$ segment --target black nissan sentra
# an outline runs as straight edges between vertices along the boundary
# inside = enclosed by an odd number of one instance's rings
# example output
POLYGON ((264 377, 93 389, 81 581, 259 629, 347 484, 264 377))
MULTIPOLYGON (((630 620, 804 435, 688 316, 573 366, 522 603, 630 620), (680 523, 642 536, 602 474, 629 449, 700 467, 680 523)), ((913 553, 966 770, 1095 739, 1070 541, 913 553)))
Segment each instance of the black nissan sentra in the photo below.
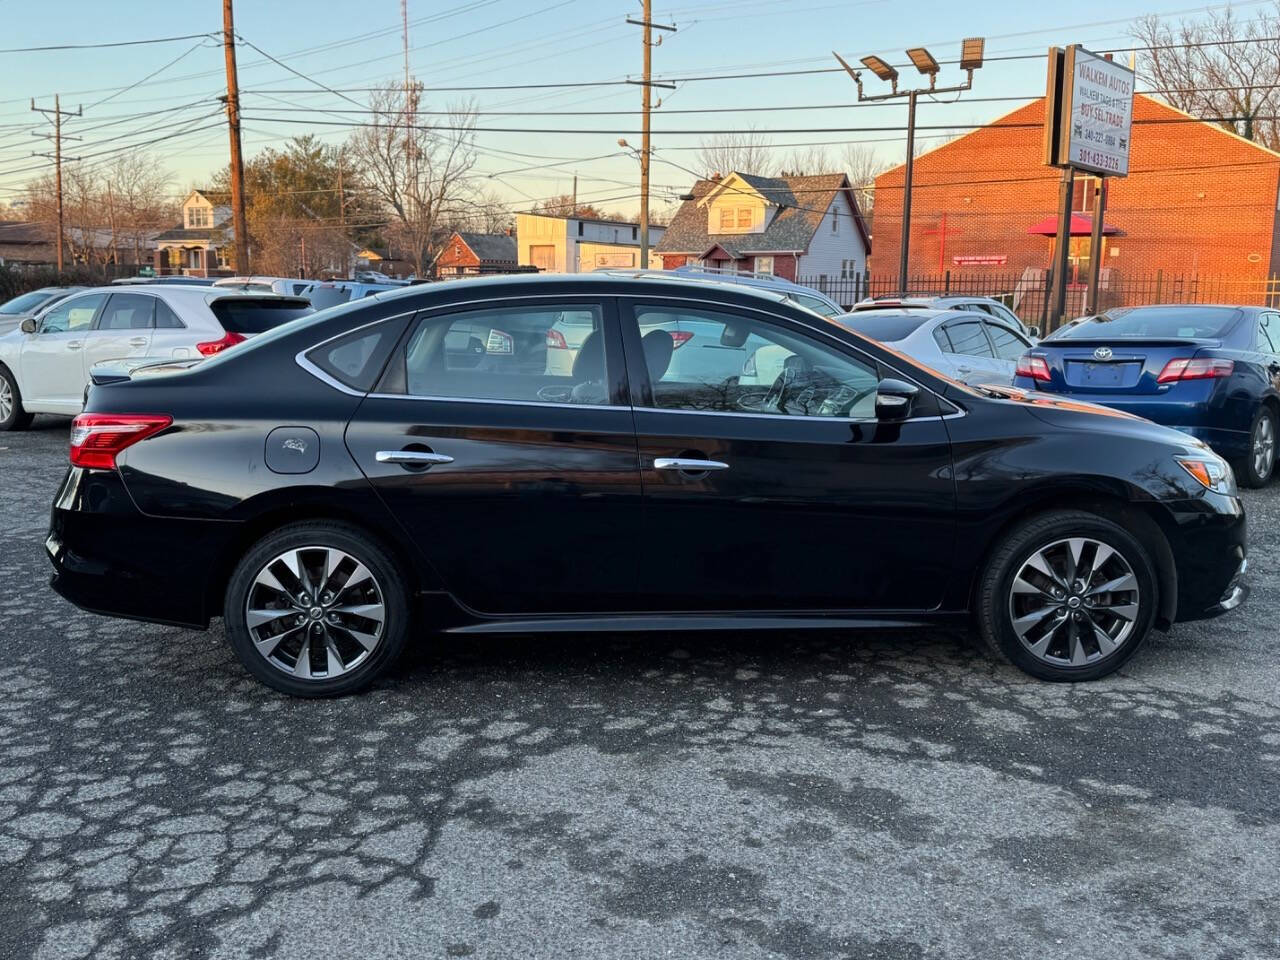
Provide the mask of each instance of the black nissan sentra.
POLYGON ((47 544, 57 592, 90 611, 202 628, 218 616, 239 659, 258 679, 284 692, 311 697, 356 691, 387 671, 407 644, 450 633, 858 628, 972 622, 990 650, 1040 679, 1066 681, 1096 679, 1121 667, 1155 628, 1224 613, 1245 599, 1245 519, 1230 466, 1197 440, 1120 412, 1011 388, 968 388, 773 294, 722 283, 645 274, 500 278, 407 288, 304 317, 201 363, 97 369, 85 411, 71 427, 70 468, 54 503, 47 544))

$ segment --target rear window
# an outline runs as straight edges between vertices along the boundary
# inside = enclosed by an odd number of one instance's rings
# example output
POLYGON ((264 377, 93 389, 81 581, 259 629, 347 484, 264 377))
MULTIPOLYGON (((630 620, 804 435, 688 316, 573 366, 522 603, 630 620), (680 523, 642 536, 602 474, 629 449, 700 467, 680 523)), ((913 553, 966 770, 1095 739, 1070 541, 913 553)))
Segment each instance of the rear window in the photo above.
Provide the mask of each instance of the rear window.
POLYGON ((313 307, 317 310, 322 310, 330 307, 348 302, 351 297, 350 289, 342 287, 325 286, 321 285, 313 288, 308 295, 313 307))
POLYGON ((1136 338, 1218 338, 1235 322, 1240 310, 1232 307, 1166 306, 1116 308, 1059 331, 1053 339, 1136 338))
POLYGON ((932 317, 928 313, 894 313, 873 311, 839 318, 838 322, 855 331, 882 342, 893 342, 901 340, 913 333, 926 321, 932 317))
POLYGON ((232 297, 210 303, 210 309, 226 331, 244 335, 260 334, 292 320, 312 313, 312 307, 293 301, 258 300, 251 298, 232 297))

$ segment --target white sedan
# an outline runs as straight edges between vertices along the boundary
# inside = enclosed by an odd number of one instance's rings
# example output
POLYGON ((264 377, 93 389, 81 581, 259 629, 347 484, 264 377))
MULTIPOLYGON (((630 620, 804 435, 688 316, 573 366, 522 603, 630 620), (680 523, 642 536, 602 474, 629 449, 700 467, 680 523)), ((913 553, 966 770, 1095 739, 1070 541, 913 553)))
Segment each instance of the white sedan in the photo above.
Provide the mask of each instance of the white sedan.
MULTIPOLYGON (((1013 381, 1017 360, 1034 344, 1024 334, 998 319, 980 317, 971 312, 920 309, 898 310, 857 312, 833 318, 835 322, 885 344, 954 379, 972 385, 1009 385, 1013 381)), ((756 351, 747 359, 740 384, 768 386, 781 374, 789 352, 779 346, 767 346, 756 351)))
POLYGON ((91 366, 102 361, 124 359, 166 360, 195 358, 212 355, 291 319, 311 312, 310 303, 301 298, 246 294, 207 287, 156 285, 92 288, 62 300, 8 334, 0 336, 0 431, 25 428, 35 413, 74 415, 81 411, 91 366))

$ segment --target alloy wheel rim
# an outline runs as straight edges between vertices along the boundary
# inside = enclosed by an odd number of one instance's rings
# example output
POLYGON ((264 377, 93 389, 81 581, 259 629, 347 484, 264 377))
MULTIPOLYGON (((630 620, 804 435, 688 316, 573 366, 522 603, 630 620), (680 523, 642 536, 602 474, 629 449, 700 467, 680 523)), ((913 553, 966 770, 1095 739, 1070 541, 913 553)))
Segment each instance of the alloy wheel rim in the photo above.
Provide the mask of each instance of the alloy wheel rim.
POLYGON ((0 377, 0 421, 4 421, 8 420, 13 410, 13 395, 11 386, 6 378, 0 377))
POLYGON ((1112 546, 1092 538, 1076 537, 1054 541, 1034 551, 1023 563, 1011 584, 1008 604, 1012 626, 1024 648, 1043 663, 1058 667, 1078 667, 1096 663, 1115 654, 1133 635, 1141 599, 1138 581, 1128 560, 1112 546))
POLYGON ((1259 420, 1255 432, 1253 444, 1254 468, 1255 472, 1259 478, 1264 479, 1268 477, 1274 465, 1275 447, 1275 438, 1274 429, 1271 417, 1263 415, 1259 420))
POLYGON ((255 650, 273 667, 297 679, 311 682, 334 679, 358 668, 372 655, 384 637, 386 609, 383 591, 371 570, 353 555, 333 547, 317 545, 296 548, 279 554, 259 570, 248 592, 245 609, 246 623, 255 650))

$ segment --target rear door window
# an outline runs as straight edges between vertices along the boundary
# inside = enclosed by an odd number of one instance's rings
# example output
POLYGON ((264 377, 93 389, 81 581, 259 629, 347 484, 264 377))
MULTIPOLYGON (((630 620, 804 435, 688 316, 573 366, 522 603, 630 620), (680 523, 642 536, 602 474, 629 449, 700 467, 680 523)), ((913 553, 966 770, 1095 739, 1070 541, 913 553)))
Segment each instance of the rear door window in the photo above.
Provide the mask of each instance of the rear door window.
POLYGON ((1032 345, 1020 336, 1002 324, 992 322, 984 323, 988 335, 991 340, 998 358, 1006 360, 1017 360, 1032 345))
POLYGON ((107 331, 150 329, 154 323, 155 297, 139 294, 112 294, 105 308, 98 317, 95 326, 96 330, 107 331))
POLYGON ((423 318, 409 336, 403 355, 404 390, 415 396, 481 400, 608 405, 609 401, 602 310, 599 304, 576 304, 563 306, 539 305, 485 309, 423 318))
POLYGON ((212 302, 210 308, 225 331, 244 335, 260 334, 313 311, 311 307, 296 300, 260 300, 248 297, 230 297, 212 302))
POLYGON ((964 355, 993 358, 994 354, 991 345, 982 329, 982 323, 976 319, 972 321, 953 322, 946 325, 946 330, 952 345, 951 352, 964 355))

